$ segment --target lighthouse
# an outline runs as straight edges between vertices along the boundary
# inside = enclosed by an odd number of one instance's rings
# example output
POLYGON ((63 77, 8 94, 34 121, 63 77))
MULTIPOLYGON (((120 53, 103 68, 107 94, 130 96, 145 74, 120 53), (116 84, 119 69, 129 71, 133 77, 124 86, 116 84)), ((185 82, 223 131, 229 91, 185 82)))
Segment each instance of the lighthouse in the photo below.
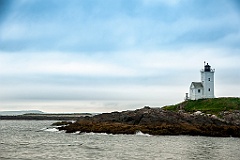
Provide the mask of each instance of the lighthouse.
POLYGON ((201 82, 192 82, 189 89, 189 95, 190 95, 189 99, 194 100, 205 98, 214 98, 214 75, 215 69, 212 69, 210 65, 207 62, 207 65, 204 61, 204 68, 200 71, 201 75, 201 82))
POLYGON ((204 94, 203 98, 214 98, 214 74, 215 70, 210 68, 212 67, 207 63, 208 64, 204 65, 204 69, 203 69, 199 72, 201 72, 201 81, 203 85, 203 96, 204 94))

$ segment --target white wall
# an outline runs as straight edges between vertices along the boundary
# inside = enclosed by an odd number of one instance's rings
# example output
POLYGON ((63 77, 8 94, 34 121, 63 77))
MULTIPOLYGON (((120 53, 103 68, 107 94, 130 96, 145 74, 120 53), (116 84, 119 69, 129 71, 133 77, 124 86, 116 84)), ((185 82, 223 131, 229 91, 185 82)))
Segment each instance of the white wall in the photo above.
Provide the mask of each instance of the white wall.
POLYGON ((214 98, 214 71, 207 72, 201 71, 201 80, 203 85, 204 91, 203 98, 214 98), (210 88, 210 92, 209 90, 210 88))
POLYGON ((191 84, 189 92, 190 94, 190 98, 191 100, 195 100, 203 98, 203 88, 194 88, 193 84, 192 86, 191 84), (197 91, 200 90, 200 92, 197 91))

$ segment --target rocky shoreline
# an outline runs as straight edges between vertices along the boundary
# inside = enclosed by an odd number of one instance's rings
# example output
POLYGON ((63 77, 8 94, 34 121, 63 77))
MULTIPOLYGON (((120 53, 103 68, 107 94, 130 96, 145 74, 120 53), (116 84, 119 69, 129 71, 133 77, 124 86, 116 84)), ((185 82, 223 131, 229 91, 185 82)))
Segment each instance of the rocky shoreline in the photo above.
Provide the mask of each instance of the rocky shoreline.
POLYGON ((92 117, 80 117, 76 122, 68 124, 58 128, 60 130, 64 130, 68 133, 79 132, 93 132, 98 133, 121 134, 134 134, 139 131, 146 134, 157 135, 196 135, 207 136, 228 137, 230 136, 235 137, 240 137, 240 125, 234 121, 221 119, 215 116, 210 116, 203 114, 198 113, 194 114, 187 113, 183 111, 176 112, 172 111, 168 111, 161 108, 155 108, 145 107, 134 111, 129 111, 106 113, 96 115, 92 117))

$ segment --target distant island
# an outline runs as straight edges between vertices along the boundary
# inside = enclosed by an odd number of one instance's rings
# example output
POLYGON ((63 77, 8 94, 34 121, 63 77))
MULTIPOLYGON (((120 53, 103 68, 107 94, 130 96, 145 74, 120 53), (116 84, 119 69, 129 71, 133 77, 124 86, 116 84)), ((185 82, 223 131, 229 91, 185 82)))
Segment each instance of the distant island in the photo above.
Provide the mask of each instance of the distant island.
POLYGON ((121 134, 134 134, 139 131, 143 133, 154 135, 198 135, 207 136, 230 137, 228 136, 236 137, 240 137, 240 98, 235 98, 231 97, 229 98, 216 98, 193 100, 188 100, 178 104, 159 108, 152 108, 146 105, 144 108, 131 111, 116 112, 99 114, 92 117, 87 116, 85 117, 81 117, 75 122, 58 122, 57 125, 63 124, 65 125, 57 128, 60 130, 64 130, 68 133, 79 132, 94 132, 98 133, 121 134))
POLYGON ((28 110, 26 111, 1 111, 0 114, 0 120, 67 120, 69 121, 76 120, 83 116, 92 116, 95 114, 87 113, 47 113, 37 110, 28 110))
POLYGON ((22 114, 43 114, 44 112, 37 110, 24 110, 22 111, 0 111, 0 115, 7 116, 24 115, 22 114))

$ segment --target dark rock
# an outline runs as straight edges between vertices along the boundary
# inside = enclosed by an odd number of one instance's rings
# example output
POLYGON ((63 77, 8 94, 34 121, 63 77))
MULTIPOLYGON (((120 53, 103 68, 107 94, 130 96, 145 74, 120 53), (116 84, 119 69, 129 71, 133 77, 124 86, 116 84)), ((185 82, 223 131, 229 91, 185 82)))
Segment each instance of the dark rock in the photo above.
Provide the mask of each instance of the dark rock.
POLYGON ((59 122, 56 122, 51 125, 53 126, 60 126, 72 124, 72 122, 68 121, 63 121, 59 122))
POLYGON ((215 136, 221 136, 225 137, 227 136, 240 137, 240 128, 237 124, 231 123, 205 115, 193 115, 183 112, 176 112, 163 110, 160 108, 154 108, 146 107, 133 111, 128 111, 107 113, 101 114, 91 117, 82 117, 76 122, 63 127, 58 128, 61 130, 65 130, 69 133, 78 131, 85 132, 109 133, 116 134, 133 134, 137 131, 154 135, 192 135, 215 136))

